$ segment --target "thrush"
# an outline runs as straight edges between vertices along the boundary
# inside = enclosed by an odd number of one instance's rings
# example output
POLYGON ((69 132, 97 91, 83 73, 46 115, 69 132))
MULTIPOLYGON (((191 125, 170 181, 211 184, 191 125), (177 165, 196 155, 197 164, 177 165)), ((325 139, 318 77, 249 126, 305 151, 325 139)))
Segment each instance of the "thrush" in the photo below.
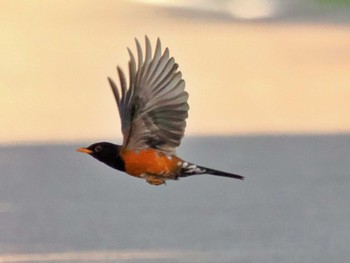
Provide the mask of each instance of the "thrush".
POLYGON ((109 166, 132 176, 145 179, 149 184, 156 185, 164 184, 168 180, 176 180, 183 177, 205 174, 240 179, 245 178, 239 175, 209 168, 186 161, 177 156, 175 150, 180 144, 184 134, 189 107, 188 102, 188 94, 185 90, 185 82, 174 58, 170 57, 168 48, 162 50, 160 38, 158 38, 153 56, 150 41, 146 35, 145 40, 145 57, 139 41, 135 39, 137 51, 137 63, 132 51, 128 49, 130 59, 128 84, 126 77, 121 68, 117 67, 120 84, 120 89, 110 77, 108 80, 113 92, 119 112, 123 137, 123 145, 118 145, 107 142, 101 142, 95 143, 85 148, 78 148, 77 151, 86 153, 109 166))

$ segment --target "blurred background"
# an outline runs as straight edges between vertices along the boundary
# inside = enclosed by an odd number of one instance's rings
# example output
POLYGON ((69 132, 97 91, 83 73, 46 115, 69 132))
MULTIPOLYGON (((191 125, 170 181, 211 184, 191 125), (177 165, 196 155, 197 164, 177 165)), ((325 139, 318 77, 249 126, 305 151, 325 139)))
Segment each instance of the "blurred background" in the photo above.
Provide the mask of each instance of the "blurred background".
POLYGON ((134 37, 142 41, 146 33, 153 43, 160 37, 164 47, 169 47, 183 74, 190 97, 190 114, 186 135, 218 135, 276 133, 337 133, 350 131, 350 84, 349 71, 350 61, 349 0, 311 0, 307 1, 269 0, 212 0, 173 1, 167 0, 113 1, 37 1, 1 1, 0 22, 1 26, 0 97, 0 143, 90 140, 105 138, 120 138, 119 118, 106 76, 116 77, 115 66, 120 65, 126 72, 128 59, 127 47, 136 52, 134 37))
POLYGON ((142 0, 96 1, 0 0, 0 262, 209 262, 275 262, 342 263, 349 259, 350 227, 350 173, 350 0, 142 0), (158 36, 180 66, 189 94, 190 109, 185 138, 177 153, 185 160, 246 176, 245 182, 207 176, 191 177, 159 187, 153 187, 140 180, 125 175, 73 150, 79 146, 86 146, 96 141, 121 142, 119 116, 106 76, 117 79, 115 67, 119 64, 126 72, 128 59, 127 47, 136 52, 134 37, 142 43, 146 34, 154 44, 158 36))

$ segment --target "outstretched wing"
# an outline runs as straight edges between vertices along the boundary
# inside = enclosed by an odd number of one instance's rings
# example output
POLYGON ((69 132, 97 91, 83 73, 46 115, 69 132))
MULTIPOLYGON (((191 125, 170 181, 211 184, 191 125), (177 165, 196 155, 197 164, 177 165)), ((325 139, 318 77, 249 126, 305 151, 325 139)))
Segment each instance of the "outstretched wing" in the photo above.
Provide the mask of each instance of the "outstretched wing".
POLYGON ((127 149, 139 150, 147 148, 153 148, 161 150, 168 153, 173 153, 175 148, 180 145, 181 139, 184 134, 189 107, 187 102, 188 98, 188 93, 184 91, 185 83, 173 57, 169 58, 169 51, 167 47, 162 54, 161 43, 158 38, 153 58, 150 42, 146 35, 145 39, 146 45, 145 59, 143 55, 141 47, 137 39, 135 39, 137 48, 138 61, 137 66, 134 55, 128 48, 130 57, 129 66, 129 81, 128 88, 125 75, 121 69, 117 66, 121 89, 119 90, 113 80, 109 78, 108 79, 113 91, 118 106, 122 127, 122 131, 124 138, 123 143, 123 147, 127 149))

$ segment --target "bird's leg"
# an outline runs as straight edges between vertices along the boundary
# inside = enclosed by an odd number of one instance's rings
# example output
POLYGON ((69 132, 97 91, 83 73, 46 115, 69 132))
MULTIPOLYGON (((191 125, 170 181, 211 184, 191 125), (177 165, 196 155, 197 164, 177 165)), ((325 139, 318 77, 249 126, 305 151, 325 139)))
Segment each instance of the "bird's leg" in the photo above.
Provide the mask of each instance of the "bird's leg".
POLYGON ((149 184, 154 185, 159 185, 166 184, 165 179, 158 176, 151 175, 148 175, 144 176, 144 177, 149 184))

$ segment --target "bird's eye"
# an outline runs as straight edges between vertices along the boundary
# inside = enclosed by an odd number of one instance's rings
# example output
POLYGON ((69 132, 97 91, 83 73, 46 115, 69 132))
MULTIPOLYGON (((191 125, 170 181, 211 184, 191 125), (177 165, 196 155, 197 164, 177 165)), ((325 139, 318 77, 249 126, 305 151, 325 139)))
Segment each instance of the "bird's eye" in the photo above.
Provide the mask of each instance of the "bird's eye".
POLYGON ((99 145, 95 147, 94 151, 96 152, 100 152, 102 150, 102 146, 99 145))

